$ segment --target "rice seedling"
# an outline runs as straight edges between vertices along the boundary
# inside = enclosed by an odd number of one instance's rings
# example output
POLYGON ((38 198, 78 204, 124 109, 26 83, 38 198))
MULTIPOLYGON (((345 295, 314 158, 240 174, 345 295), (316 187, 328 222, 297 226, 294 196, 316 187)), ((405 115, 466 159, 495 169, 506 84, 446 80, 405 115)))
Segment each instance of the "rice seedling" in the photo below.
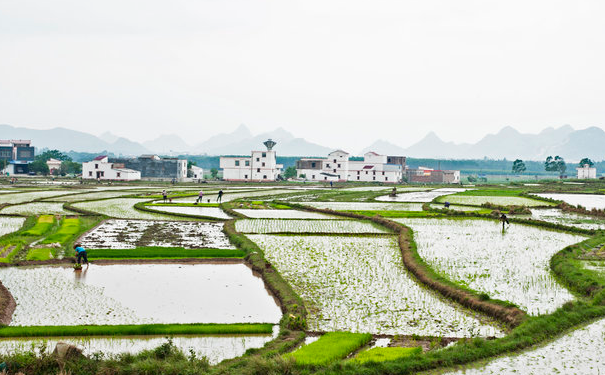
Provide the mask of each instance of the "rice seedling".
POLYGON ((502 331, 494 325, 482 322, 472 315, 445 302, 432 292, 419 286, 408 274, 403 265, 396 239, 392 238, 305 236, 248 235, 250 239, 257 243, 267 258, 302 297, 309 312, 307 320, 310 331, 346 331, 379 334, 415 334, 427 336, 443 336, 460 337, 501 335, 502 331))
POLYGON ((33 248, 28 251, 26 258, 26 260, 31 261, 40 261, 47 260, 52 258, 52 249, 48 248, 33 248))
POLYGON ((2 214, 34 215, 47 214, 64 215, 72 213, 65 210, 62 203, 46 202, 31 202, 33 203, 28 203, 9 206, 4 208, 0 212, 2 214))
POLYGON ((318 208, 329 209, 341 211, 422 211, 422 204, 418 203, 390 203, 368 202, 304 202, 303 205, 318 208))
POLYGON ((1 237, 7 234, 12 233, 20 229, 23 225, 25 221, 25 218, 13 217, 4 217, 0 216, 0 237, 1 237))
POLYGON ((379 362, 390 361, 408 357, 412 355, 417 355, 422 353, 422 347, 376 347, 359 352, 351 361, 358 363, 373 362, 379 362))
POLYGON ((549 266, 549 260, 556 252, 569 245, 582 241, 585 237, 520 225, 512 225, 503 233, 500 222, 483 220, 438 219, 393 219, 412 228, 419 255, 438 272, 473 289, 487 293, 490 297, 513 302, 532 315, 542 314, 551 312, 574 297, 551 276, 549 266))
POLYGON ((169 259, 184 258, 242 258, 247 254, 242 250, 218 249, 187 249, 180 247, 143 247, 132 249, 96 249, 87 251, 89 259, 130 259, 153 258, 169 259))
POLYGON ((571 194, 549 193, 538 193, 534 195, 544 198, 552 199, 565 202, 573 206, 581 206, 589 210, 596 209, 605 209, 605 195, 587 194, 571 194))
POLYGON ((46 244, 51 243, 59 243, 63 245, 72 240, 75 235, 80 231, 80 218, 64 218, 61 222, 59 229, 54 233, 45 238, 42 242, 46 244))
POLYGON ((71 191, 67 190, 37 190, 35 191, 19 192, 8 194, 0 194, 0 204, 6 203, 11 204, 23 203, 45 198, 63 195, 71 193, 71 191))
POLYGON ((154 214, 137 210, 134 207, 135 204, 146 201, 146 199, 130 198, 116 198, 114 199, 109 199, 93 201, 79 202, 72 205, 75 207, 81 209, 116 218, 127 219, 160 220, 189 220, 177 216, 163 215, 160 213, 154 214))
POLYGON ((160 206, 146 205, 145 207, 158 212, 158 213, 179 214, 196 216, 216 218, 219 219, 230 219, 231 217, 218 207, 196 206, 160 206))
POLYGON ((350 220, 298 220, 294 219, 290 220, 268 219, 245 219, 236 221, 236 230, 243 233, 255 233, 259 234, 280 233, 350 233, 358 234, 369 233, 389 233, 384 229, 380 228, 370 223, 350 220))
POLYGON ((302 365, 325 365, 340 359, 344 358, 350 353, 368 343, 371 339, 372 335, 368 334, 344 332, 331 332, 323 335, 316 341, 304 346, 297 350, 284 356, 287 358, 294 358, 297 364, 302 365))
POLYGON ((430 202, 439 197, 446 195, 454 194, 460 192, 467 190, 464 188, 443 188, 429 191, 419 192, 409 192, 401 194, 397 194, 394 198, 388 195, 375 198, 377 201, 398 202, 430 202))
POLYGON ((457 195, 450 195, 446 197, 440 197, 435 201, 443 203, 443 202, 447 201, 453 204, 462 205, 469 205, 480 206, 483 204, 489 203, 500 206, 525 206, 529 207, 542 206, 552 206, 553 204, 546 202, 518 196, 489 196, 461 195, 455 194, 457 195))
POLYGON ((509 215, 509 217, 530 218, 534 220, 538 220, 580 228, 587 229, 605 229, 605 220, 585 215, 574 213, 565 212, 557 208, 542 209, 536 208, 531 210, 531 215, 509 215))
POLYGON ((52 215, 41 215, 37 220, 36 224, 30 229, 21 233, 24 236, 40 236, 48 232, 55 224, 55 217, 52 215))
POLYGON ((251 270, 243 264, 147 264, 143 265, 128 265, 84 266, 82 271, 74 272, 71 267, 0 268, 0 279, 15 298, 17 304, 10 326, 81 325, 173 323, 277 323, 281 317, 281 311, 267 291, 262 280, 254 276, 251 270))
POLYGON ((277 209, 273 210, 265 209, 235 209, 235 211, 246 216, 250 218, 263 219, 336 219, 336 217, 318 213, 304 211, 284 209, 277 209))

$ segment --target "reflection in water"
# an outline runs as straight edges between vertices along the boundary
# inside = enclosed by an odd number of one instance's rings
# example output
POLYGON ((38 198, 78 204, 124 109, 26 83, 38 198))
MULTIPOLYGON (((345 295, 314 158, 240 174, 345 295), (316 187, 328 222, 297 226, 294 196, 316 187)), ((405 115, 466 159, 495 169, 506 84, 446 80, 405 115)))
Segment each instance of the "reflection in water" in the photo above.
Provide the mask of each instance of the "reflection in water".
POLYGON ((11 325, 56 325, 111 324, 178 323, 277 323, 281 317, 281 310, 266 290, 262 279, 254 276, 251 269, 243 264, 161 264, 123 265, 92 265, 80 272, 74 272, 71 267, 53 267, 9 268, 0 269, 0 279, 13 295, 17 303, 11 325))
MULTIPOLYGON (((39 355, 41 351, 50 354, 54 349, 57 342, 65 342, 75 345, 81 349, 85 355, 101 352, 106 356, 110 356, 125 353, 135 354, 145 350, 153 349, 167 342, 167 338, 160 336, 143 337, 139 336, 131 336, 127 337, 79 337, 27 339, 8 339, 0 340, 0 354, 5 355, 12 353, 34 351, 39 355)), ((237 336, 182 336, 170 338, 174 345, 187 355, 193 351, 198 358, 207 357, 211 364, 215 364, 223 360, 240 356, 248 349, 261 347, 267 342, 274 338, 270 335, 261 335, 237 336)))

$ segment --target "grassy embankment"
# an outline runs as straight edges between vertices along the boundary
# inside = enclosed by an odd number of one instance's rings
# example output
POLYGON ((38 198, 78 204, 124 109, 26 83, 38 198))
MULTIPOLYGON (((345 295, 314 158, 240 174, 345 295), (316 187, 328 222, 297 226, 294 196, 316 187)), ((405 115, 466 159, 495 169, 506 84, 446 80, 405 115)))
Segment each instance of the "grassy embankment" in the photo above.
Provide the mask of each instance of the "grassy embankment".
POLYGON ((139 247, 134 249, 92 249, 87 251, 89 259, 135 259, 158 258, 166 259, 193 258, 242 258, 247 254, 241 250, 202 248, 204 249, 186 249, 182 247, 139 247))
POLYGON ((205 324, 155 324, 133 325, 90 325, 68 326, 10 326, 0 327, 0 337, 46 337, 77 336, 115 336, 138 335, 219 335, 246 334, 271 334, 273 325, 260 323, 234 324, 223 324, 207 323, 205 324))

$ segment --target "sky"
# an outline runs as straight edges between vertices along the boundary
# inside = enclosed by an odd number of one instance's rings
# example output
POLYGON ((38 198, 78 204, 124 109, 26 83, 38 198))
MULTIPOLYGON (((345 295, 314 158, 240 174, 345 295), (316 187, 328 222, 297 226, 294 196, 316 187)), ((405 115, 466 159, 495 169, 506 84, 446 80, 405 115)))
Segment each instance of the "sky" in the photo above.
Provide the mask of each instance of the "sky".
POLYGON ((162 134, 178 134, 190 144, 200 143, 212 135, 232 131, 243 122, 256 134, 279 127, 319 144, 358 150, 381 138, 406 148, 432 130, 446 141, 473 142, 508 125, 522 132, 536 133, 546 127, 569 124, 578 129, 594 126, 605 128, 605 1, 515 0, 501 1, 479 0, 303 0, 96 0, 0 0, 0 123, 40 129, 60 126, 98 134, 106 131, 138 141, 150 140, 162 134))

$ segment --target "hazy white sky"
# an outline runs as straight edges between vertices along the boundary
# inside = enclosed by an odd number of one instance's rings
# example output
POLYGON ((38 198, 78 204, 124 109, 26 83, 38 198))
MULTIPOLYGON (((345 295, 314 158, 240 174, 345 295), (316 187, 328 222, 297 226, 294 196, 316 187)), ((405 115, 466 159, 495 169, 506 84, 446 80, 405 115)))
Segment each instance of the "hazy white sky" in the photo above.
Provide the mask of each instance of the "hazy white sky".
POLYGON ((37 128, 61 126, 99 134, 106 130, 141 142, 163 133, 177 133, 190 143, 197 143, 216 133, 231 131, 243 122, 255 132, 269 131, 279 126, 309 140, 335 147, 361 149, 380 137, 406 147, 433 130, 446 140, 471 142, 508 124, 524 132, 537 132, 547 126, 570 124, 576 128, 605 125, 605 1, 513 0, 418 0, 414 1, 358 0, 174 0, 170 1, 142 0, 0 0, 0 123, 37 128))

